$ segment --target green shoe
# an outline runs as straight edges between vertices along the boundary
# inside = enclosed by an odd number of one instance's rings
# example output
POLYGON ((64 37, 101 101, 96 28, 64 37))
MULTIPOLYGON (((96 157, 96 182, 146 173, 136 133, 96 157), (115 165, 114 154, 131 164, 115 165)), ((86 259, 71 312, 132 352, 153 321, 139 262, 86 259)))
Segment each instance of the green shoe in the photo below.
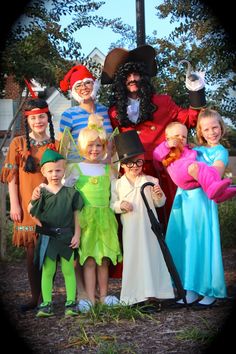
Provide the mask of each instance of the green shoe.
POLYGON ((36 315, 36 317, 50 317, 54 315, 54 313, 52 307, 52 303, 41 303, 41 306, 40 304, 39 309, 36 315))
POLYGON ((78 312, 77 305, 75 301, 67 301, 65 305, 65 316, 78 316, 78 312))

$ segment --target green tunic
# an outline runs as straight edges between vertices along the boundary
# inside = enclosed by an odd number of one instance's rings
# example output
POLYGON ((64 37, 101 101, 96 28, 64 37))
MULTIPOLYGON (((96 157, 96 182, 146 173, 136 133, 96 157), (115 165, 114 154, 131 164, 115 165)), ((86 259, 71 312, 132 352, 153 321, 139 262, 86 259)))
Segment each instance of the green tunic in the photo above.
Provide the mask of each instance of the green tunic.
POLYGON ((50 257, 52 260, 56 260, 58 256, 63 257, 68 260, 70 259, 73 252, 73 249, 69 246, 74 233, 74 211, 82 209, 84 203, 80 193, 73 188, 63 186, 56 194, 52 193, 45 188, 41 188, 41 195, 39 199, 35 201, 32 201, 31 215, 37 217, 44 227, 51 228, 49 227, 58 228, 67 228, 72 230, 56 236, 49 236, 41 235, 38 242, 37 249, 40 255, 41 264, 46 256, 50 257))

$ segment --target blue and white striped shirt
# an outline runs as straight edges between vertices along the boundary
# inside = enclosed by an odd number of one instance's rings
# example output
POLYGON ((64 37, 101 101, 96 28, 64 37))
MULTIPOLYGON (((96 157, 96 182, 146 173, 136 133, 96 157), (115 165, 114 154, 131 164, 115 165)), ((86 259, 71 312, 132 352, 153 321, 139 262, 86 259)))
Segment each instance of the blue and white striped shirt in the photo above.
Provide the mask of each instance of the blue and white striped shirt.
MULTIPOLYGON (((73 106, 62 113, 61 119, 60 122, 60 133, 64 131, 65 127, 68 127, 71 132, 73 138, 77 143, 77 140, 80 130, 88 125, 88 120, 90 113, 86 111, 82 108, 79 106, 73 106)), ((104 117, 104 120, 103 125, 106 130, 107 134, 110 135, 113 131, 108 114, 107 108, 104 106, 96 102, 95 107, 95 114, 98 114, 104 117)))

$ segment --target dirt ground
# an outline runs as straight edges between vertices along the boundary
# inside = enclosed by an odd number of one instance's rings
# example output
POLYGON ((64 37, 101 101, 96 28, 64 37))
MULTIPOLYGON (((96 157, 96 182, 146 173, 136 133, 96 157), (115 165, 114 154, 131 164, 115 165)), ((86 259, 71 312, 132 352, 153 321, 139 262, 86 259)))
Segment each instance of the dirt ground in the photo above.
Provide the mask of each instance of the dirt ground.
MULTIPOLYGON (((236 280, 236 249, 228 249, 223 251, 228 298, 217 302, 214 308, 201 311, 185 308, 176 310, 170 307, 170 302, 166 301, 162 302, 162 311, 134 320, 121 319, 120 321, 91 321, 86 314, 75 318, 64 318, 65 291, 62 276, 59 269, 56 277, 53 296, 55 304, 55 310, 56 316, 48 319, 37 319, 34 311, 23 314, 18 310, 21 303, 26 303, 30 293, 28 286, 25 262, 0 262, 0 284, 2 305, 1 324, 1 347, 6 349, 1 352, 10 353, 17 345, 17 350, 24 354, 31 353, 47 354, 104 353, 160 354, 165 353, 191 354, 210 353, 216 353, 223 344, 223 354, 234 352, 230 347, 234 340, 232 332, 232 322, 235 318, 236 280), (98 339, 108 342, 107 351, 98 343, 98 339), (85 340, 73 342, 73 338, 82 338, 85 340), (112 338, 112 345, 109 351, 109 342, 112 338)), ((110 294, 120 295, 120 279, 110 279, 110 294)))

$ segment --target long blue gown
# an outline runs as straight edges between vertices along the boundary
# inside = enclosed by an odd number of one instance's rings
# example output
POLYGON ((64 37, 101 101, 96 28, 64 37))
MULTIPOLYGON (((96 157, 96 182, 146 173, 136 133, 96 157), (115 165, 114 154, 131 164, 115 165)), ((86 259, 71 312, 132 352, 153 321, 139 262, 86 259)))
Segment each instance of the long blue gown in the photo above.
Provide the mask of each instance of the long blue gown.
MULTIPOLYGON (((218 213, 218 208, 216 203, 208 198, 201 188, 197 188, 192 190, 184 190, 178 187, 173 204, 166 233, 166 241, 182 281, 185 290, 191 290, 203 296, 209 296, 217 298, 223 298, 227 296, 226 289, 220 237, 220 233, 218 213)), ((228 152, 221 144, 212 148, 208 148, 203 146, 194 148, 198 151, 198 160, 211 165, 217 160, 222 160, 226 166, 228 162, 228 152)))

